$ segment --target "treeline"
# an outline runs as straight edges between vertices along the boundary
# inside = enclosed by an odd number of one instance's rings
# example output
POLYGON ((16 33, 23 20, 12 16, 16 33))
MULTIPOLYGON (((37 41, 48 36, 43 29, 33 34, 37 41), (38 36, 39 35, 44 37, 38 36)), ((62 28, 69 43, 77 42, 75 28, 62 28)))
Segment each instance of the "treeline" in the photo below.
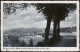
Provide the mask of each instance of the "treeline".
POLYGON ((70 27, 60 28, 60 32, 76 32, 76 26, 74 27, 70 27))

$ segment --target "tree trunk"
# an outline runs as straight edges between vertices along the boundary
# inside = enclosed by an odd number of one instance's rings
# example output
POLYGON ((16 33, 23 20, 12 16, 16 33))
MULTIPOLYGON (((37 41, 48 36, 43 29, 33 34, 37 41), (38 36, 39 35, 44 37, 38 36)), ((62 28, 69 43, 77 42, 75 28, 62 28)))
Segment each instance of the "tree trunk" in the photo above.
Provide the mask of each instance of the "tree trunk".
POLYGON ((53 30, 54 28, 53 33, 53 37, 60 36, 60 21, 58 20, 54 20, 54 26, 53 30))
POLYGON ((54 24, 53 33, 53 37, 57 36, 56 35, 56 33, 57 29, 56 31, 57 27, 57 22, 58 21, 54 20, 54 24))
POLYGON ((60 21, 58 21, 57 26, 58 27, 57 30, 57 35, 59 38, 60 34, 60 21))
POLYGON ((51 23, 51 19, 53 18, 49 17, 47 19, 47 23, 45 31, 45 36, 44 41, 47 42, 48 40, 49 32, 51 23))

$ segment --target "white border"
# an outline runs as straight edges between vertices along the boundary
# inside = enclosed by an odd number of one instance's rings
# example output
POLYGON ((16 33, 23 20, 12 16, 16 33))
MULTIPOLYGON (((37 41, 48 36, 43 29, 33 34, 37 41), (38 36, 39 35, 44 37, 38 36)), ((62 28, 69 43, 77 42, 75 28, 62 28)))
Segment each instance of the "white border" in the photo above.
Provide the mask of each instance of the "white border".
POLYGON ((79 51, 79 1, 1 1, 1 51, 79 51), (3 47, 3 3, 76 3, 77 5, 77 47, 3 47), (29 49, 32 48, 34 49, 29 49), (17 48, 18 48, 18 49, 17 50, 17 48), (19 49, 20 48, 22 49, 19 49), (24 48, 24 49, 23 50, 23 48, 24 48))

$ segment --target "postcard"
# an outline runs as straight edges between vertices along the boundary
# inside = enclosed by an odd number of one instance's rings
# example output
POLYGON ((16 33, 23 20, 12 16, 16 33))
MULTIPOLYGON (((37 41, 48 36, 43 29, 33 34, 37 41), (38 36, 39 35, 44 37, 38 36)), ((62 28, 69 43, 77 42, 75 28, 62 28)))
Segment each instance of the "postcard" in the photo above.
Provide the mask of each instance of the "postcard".
POLYGON ((79 1, 1 1, 1 50, 4 51, 79 51, 79 1))

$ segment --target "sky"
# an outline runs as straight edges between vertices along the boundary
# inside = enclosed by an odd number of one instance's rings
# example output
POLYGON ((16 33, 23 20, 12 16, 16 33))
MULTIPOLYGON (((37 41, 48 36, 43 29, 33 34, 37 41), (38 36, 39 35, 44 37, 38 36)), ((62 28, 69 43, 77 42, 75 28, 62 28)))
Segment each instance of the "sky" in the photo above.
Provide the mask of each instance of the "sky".
MULTIPOLYGON (((8 18, 3 19, 3 30, 6 30, 16 28, 30 28, 34 27, 39 28, 46 28, 46 22, 47 22, 44 15, 42 14, 44 13, 39 12, 41 13, 36 13, 38 12, 35 7, 31 6, 32 7, 27 7, 27 10, 23 10, 17 9, 16 12, 16 16, 15 13, 12 14, 7 17, 8 18)), ((69 27, 76 26, 76 19, 77 21, 76 16, 77 18, 76 13, 77 11, 76 10, 74 11, 69 13, 68 16, 67 18, 66 16, 66 19, 60 22, 60 27, 69 27)), ((53 28, 53 22, 51 22, 51 27, 49 28, 53 28)))

